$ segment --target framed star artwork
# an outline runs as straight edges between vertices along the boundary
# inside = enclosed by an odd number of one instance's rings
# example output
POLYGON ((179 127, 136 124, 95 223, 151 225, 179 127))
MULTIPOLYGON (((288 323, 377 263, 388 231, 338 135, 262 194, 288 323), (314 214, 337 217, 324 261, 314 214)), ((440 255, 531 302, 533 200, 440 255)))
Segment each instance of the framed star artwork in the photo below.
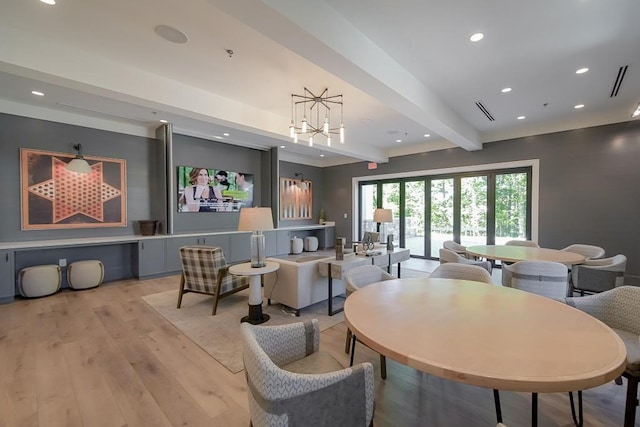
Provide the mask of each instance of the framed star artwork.
POLYGON ((69 171, 65 166, 76 156, 69 153, 61 153, 21 148, 21 190, 22 230, 110 227, 126 227, 126 160, 89 156, 83 156, 91 167, 91 172, 86 174, 69 171))

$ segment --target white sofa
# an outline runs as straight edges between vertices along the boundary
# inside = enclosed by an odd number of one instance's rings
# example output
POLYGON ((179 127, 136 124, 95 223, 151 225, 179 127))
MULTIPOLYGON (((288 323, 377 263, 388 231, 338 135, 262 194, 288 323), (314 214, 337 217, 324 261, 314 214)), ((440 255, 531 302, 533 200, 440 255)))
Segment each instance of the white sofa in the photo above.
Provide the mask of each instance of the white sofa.
MULTIPOLYGON (((320 276, 318 270, 318 264, 321 259, 327 259, 333 257, 315 256, 307 256, 295 261, 278 258, 267 258, 266 261, 274 261, 280 264, 280 268, 276 271, 265 275, 264 280, 264 296, 271 302, 276 302, 296 310, 296 314, 299 315, 299 310, 328 299, 328 281, 327 277, 320 276)), ((343 280, 333 279, 333 296, 345 294, 345 284, 343 280)))

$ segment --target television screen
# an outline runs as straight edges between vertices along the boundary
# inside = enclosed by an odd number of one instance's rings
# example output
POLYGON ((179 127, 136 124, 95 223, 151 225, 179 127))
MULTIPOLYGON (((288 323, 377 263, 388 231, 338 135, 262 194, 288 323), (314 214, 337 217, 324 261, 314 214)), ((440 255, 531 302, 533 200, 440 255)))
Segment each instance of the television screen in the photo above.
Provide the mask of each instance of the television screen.
POLYGON ((178 202, 178 212, 238 212, 241 207, 253 207, 253 175, 242 172, 237 172, 200 167, 188 166, 177 166, 178 202))

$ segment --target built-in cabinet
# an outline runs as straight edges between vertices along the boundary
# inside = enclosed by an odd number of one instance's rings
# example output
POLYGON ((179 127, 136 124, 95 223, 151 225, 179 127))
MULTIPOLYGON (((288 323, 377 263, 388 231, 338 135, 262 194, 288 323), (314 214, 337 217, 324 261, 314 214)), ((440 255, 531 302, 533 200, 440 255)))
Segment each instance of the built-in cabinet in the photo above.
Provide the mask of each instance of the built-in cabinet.
POLYGON ((16 278, 14 266, 14 256, 13 251, 7 250, 0 250, 0 303, 3 303, 12 301, 14 297, 16 289, 16 278))

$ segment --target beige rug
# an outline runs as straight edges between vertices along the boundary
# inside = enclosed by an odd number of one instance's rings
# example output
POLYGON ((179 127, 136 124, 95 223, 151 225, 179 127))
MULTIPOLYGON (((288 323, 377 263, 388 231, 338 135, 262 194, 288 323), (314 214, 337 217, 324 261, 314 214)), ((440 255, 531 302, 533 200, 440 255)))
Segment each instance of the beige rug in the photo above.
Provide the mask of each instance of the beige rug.
MULTIPOLYGON (((248 289, 219 300, 216 316, 211 316, 213 297, 205 295, 190 293, 184 295, 181 309, 176 308, 178 290, 172 290, 142 297, 144 301, 193 341, 233 373, 237 373, 243 369, 241 340, 240 335, 240 319, 248 313, 248 289)), ((281 305, 263 306, 263 312, 271 316, 270 320, 263 324, 268 326, 292 323, 314 318, 318 319, 321 331, 336 325, 344 320, 344 313, 339 313, 333 316, 327 316, 327 301, 303 309, 299 317, 287 312, 281 305)), ((335 298, 334 307, 342 305, 343 299, 335 298)))

